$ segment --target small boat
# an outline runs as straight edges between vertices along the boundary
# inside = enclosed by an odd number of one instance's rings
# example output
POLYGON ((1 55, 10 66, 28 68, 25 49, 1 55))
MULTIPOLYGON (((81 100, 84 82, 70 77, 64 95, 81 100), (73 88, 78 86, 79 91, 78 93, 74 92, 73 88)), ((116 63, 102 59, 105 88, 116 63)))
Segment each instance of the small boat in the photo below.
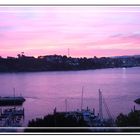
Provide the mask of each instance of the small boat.
POLYGON ((13 105, 22 105, 23 103, 24 101, 25 103, 25 99, 26 98, 22 97, 18 96, 20 97, 0 97, 0 106, 6 106, 10 105, 8 106, 13 105))
POLYGON ((12 96, 4 97, 0 97, 0 106, 11 106, 14 105, 12 106, 21 105, 23 104, 24 101, 25 103, 25 98, 21 96, 15 96, 15 88, 13 88, 13 90, 14 96, 10 97, 12 96))
POLYGON ((136 102, 134 103, 140 104, 140 98, 137 99, 133 101, 136 102))

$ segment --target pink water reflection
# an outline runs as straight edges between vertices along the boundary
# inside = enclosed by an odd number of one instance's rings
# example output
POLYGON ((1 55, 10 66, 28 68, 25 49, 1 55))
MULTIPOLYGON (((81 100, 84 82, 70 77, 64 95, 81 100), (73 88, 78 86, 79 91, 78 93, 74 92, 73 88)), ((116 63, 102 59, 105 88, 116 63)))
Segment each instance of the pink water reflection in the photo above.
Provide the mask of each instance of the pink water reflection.
MULTIPOLYGON (((1 84, 0 92, 0 96, 6 96, 13 95, 12 88, 15 87, 16 89, 16 95, 22 94, 26 98, 26 102, 24 103, 25 113, 25 125, 31 119, 38 117, 42 117, 48 113, 52 113, 56 106, 58 111, 65 111, 65 99, 68 98, 68 111, 80 109, 81 98, 81 94, 82 86, 84 86, 84 107, 89 106, 90 109, 95 108, 96 113, 98 113, 98 91, 99 87, 102 90, 104 98, 105 98, 111 113, 114 116, 121 112, 128 113, 133 107, 135 105, 137 109, 140 109, 140 105, 136 105, 133 101, 140 96, 140 76, 139 74, 140 68, 129 68, 125 69, 119 68, 117 69, 110 69, 94 70, 80 71, 58 72, 46 72, 24 73, 20 73, 0 74, 0 86, 1 84)), ((107 117, 105 110, 104 112, 104 116, 107 117)))

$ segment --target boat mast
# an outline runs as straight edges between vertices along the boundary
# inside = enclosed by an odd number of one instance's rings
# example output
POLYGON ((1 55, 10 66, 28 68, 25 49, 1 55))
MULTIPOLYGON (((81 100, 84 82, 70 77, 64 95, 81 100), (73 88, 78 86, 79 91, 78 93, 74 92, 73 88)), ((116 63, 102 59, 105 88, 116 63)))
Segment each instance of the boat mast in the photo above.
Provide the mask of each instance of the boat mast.
POLYGON ((16 108, 15 103, 15 88, 13 88, 14 98, 14 108, 16 108))
POLYGON ((81 100, 81 112, 83 108, 83 97, 84 87, 82 87, 82 91, 81 100))
POLYGON ((101 121, 103 118, 102 103, 102 93, 100 89, 99 90, 99 117, 101 121))
POLYGON ((14 97, 15 99, 15 88, 13 88, 14 97))

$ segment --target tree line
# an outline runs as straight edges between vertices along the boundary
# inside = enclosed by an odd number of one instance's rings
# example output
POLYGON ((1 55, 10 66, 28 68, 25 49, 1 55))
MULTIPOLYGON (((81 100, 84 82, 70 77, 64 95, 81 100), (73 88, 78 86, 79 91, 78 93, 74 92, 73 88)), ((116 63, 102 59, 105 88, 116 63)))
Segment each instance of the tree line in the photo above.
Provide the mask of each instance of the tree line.
POLYGON ((45 71, 59 71, 64 70, 62 71, 69 70, 82 70, 93 69, 110 68, 129 67, 135 67, 140 66, 140 56, 134 57, 136 56, 120 57, 104 57, 98 58, 95 56, 92 58, 85 58, 87 57, 79 58, 74 58, 65 56, 57 55, 52 55, 40 56, 37 58, 36 58, 32 56, 18 55, 18 58, 10 57, 4 58, 0 57, 0 72, 26 72, 45 71))

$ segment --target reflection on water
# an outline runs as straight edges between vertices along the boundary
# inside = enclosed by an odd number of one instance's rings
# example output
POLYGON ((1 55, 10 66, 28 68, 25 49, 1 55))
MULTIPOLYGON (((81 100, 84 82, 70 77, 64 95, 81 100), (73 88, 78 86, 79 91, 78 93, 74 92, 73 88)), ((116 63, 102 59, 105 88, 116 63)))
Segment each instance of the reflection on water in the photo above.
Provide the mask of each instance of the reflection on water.
MULTIPOLYGON (((114 117, 121 112, 128 113, 133 106, 136 105, 136 109, 140 109, 140 106, 135 104, 133 101, 140 96, 140 68, 128 68, 108 69, 94 70, 78 71, 56 72, 45 72, 23 73, 10 73, 6 74, 0 73, 0 96, 10 96, 14 95, 12 90, 14 86, 16 89, 16 96, 21 94, 26 98, 26 102, 23 105, 25 109, 25 126, 29 120, 38 117, 42 117, 48 113, 52 113, 56 106, 58 111, 65 111, 65 99, 67 98, 68 105, 67 110, 75 110, 80 107, 81 98, 82 86, 84 86, 84 101, 83 106, 86 108, 88 105, 90 109, 95 108, 96 113, 98 113, 98 89, 100 88, 107 103, 111 113, 114 117)), ((107 117, 106 112, 104 112, 104 116, 107 117)))

